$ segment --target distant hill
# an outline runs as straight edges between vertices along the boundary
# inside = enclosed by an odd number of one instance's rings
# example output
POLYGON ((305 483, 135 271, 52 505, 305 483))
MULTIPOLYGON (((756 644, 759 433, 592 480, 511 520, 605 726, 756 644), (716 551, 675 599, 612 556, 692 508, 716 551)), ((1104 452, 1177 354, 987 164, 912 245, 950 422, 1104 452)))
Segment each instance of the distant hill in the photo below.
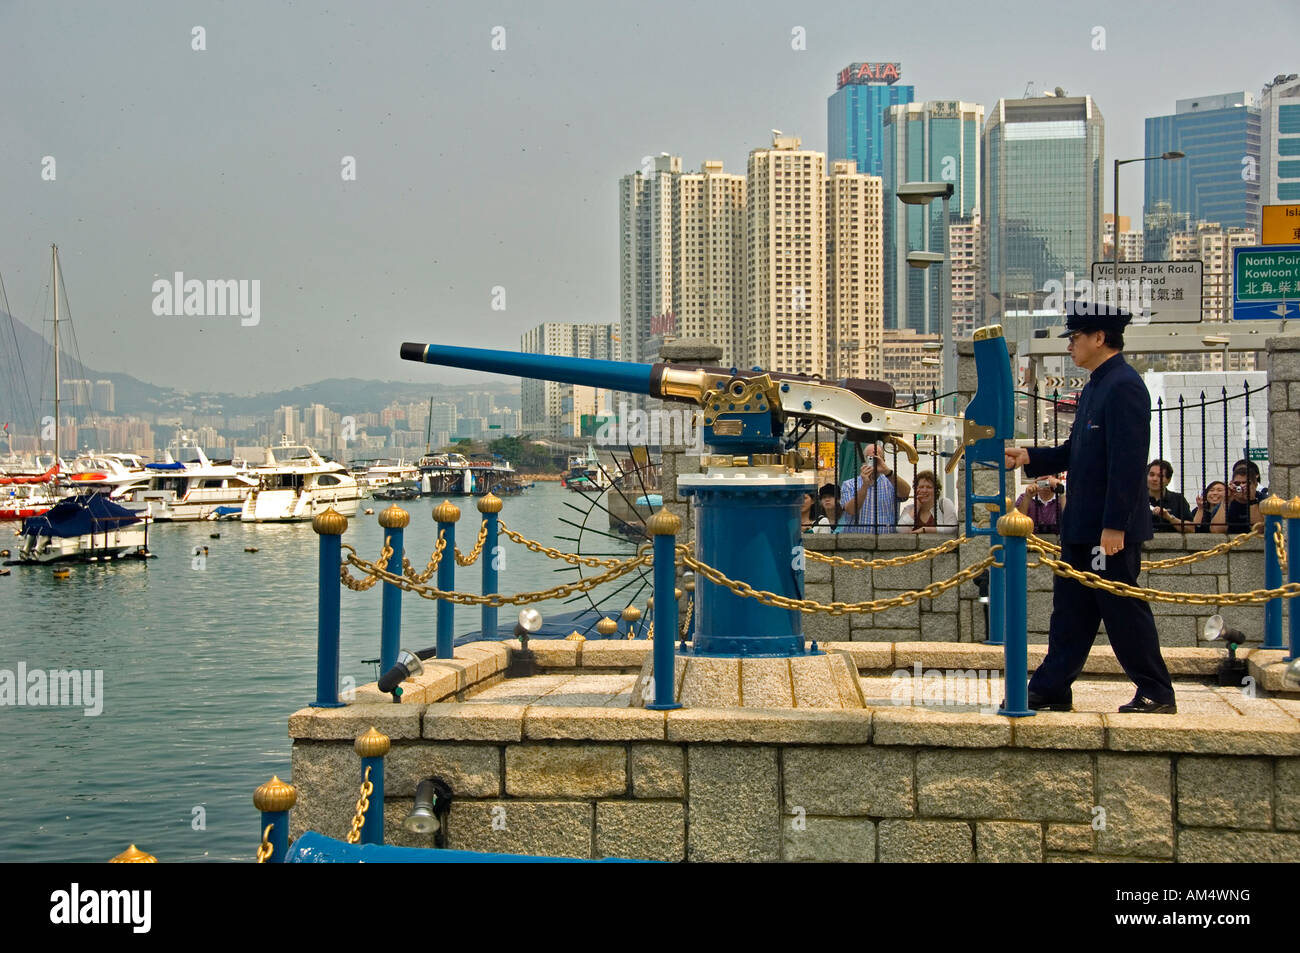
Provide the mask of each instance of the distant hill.
MULTIPOLYGON (((294 388, 253 395, 210 393, 187 393, 141 381, 127 374, 97 370, 82 364, 69 353, 68 340, 64 338, 60 360, 63 379, 111 380, 115 389, 115 415, 193 412, 214 414, 268 416, 284 405, 301 407, 319 403, 340 414, 378 411, 393 401, 451 400, 469 391, 518 393, 517 384, 497 378, 474 384, 451 386, 435 382, 416 384, 400 382, 333 378, 294 388)), ((41 334, 0 310, 0 422, 9 421, 14 429, 30 432, 41 415, 52 413, 52 348, 41 334), (35 413, 28 407, 28 394, 35 413)))

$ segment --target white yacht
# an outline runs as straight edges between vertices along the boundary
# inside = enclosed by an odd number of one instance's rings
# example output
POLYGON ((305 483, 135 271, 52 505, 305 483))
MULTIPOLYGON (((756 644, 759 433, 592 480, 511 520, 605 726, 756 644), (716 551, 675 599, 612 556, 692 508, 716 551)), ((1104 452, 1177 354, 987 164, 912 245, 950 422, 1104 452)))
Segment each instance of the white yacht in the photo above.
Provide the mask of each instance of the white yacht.
POLYGON ((146 464, 145 469, 150 476, 147 489, 134 491, 133 500, 147 503, 154 519, 161 521, 190 521, 207 519, 221 507, 241 508, 249 495, 259 484, 241 461, 211 461, 201 447, 179 447, 180 463, 168 452, 163 462, 146 464))
POLYGON ((250 471, 259 483, 244 501, 240 519, 245 522, 282 522, 310 520, 319 512, 331 507, 344 516, 354 517, 364 490, 355 478, 338 462, 324 459, 313 449, 304 445, 284 445, 266 449, 266 462, 250 471))
POLYGON ((77 457, 63 469, 63 474, 67 481, 63 495, 69 496, 87 493, 99 493, 137 513, 147 512, 148 504, 138 500, 136 495, 149 487, 150 474, 145 470, 142 458, 137 455, 87 452, 77 457))
POLYGON ((419 480, 420 472, 417 466, 403 461, 384 458, 369 461, 370 465, 358 479, 370 490, 380 489, 394 483, 419 480))

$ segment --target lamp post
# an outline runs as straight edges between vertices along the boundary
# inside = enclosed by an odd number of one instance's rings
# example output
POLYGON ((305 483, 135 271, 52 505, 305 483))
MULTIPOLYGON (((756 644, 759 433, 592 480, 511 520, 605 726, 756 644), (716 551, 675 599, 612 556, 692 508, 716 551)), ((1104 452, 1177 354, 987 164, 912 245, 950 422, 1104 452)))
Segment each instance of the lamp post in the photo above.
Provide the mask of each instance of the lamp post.
POLYGON ((1114 292, 1114 305, 1119 306, 1119 276, 1118 269, 1120 230, 1119 207, 1119 170, 1122 165, 1138 162, 1146 162, 1156 160, 1177 160, 1185 157, 1185 153, 1175 150, 1156 155, 1120 160, 1115 158, 1113 170, 1113 228, 1112 251, 1112 285, 1114 292))
MULTIPOLYGON (((949 202, 954 192, 953 182, 910 182, 899 185, 895 194, 904 205, 917 205, 927 208, 936 197, 942 200, 943 253, 926 252, 909 252, 906 257, 909 266, 927 269, 930 264, 941 264, 939 286, 939 321, 943 350, 943 362, 940 391, 947 395, 956 383, 956 356, 952 333, 949 302, 951 297, 951 288, 949 259, 949 202)), ((955 500, 955 476, 945 472, 943 479, 945 496, 955 500)), ((925 231, 927 250, 929 246, 930 223, 927 219, 925 231)))

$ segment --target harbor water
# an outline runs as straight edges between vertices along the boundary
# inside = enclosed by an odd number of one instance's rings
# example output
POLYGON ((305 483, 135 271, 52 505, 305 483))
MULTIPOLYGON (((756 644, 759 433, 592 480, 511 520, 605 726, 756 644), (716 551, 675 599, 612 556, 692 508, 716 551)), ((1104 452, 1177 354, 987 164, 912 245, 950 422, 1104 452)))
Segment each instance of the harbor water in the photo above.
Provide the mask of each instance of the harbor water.
MULTIPOLYGON (((201 522, 151 525, 148 543, 156 559, 73 566, 70 579, 56 580, 50 567, 15 566, 0 582, 0 671, 85 670, 102 674, 102 711, 92 715, 83 708, 5 704, 0 713, 8 753, 0 789, 0 861, 105 861, 134 843, 165 861, 251 861, 260 835, 251 792, 274 773, 289 780, 290 750, 286 718, 314 699, 316 647, 317 537, 308 523, 281 525, 201 522)), ((512 530, 564 551, 624 556, 636 547, 609 535, 602 497, 589 497, 540 482, 521 496, 506 499, 501 517, 512 530)), ((361 662, 379 655, 381 585, 366 592, 342 591, 341 675, 359 685, 376 679, 375 666, 361 662)), ((576 569, 504 540, 500 590, 507 593, 544 589, 580 578, 576 569)), ((406 555, 421 570, 437 542, 431 512, 438 499, 426 498, 401 504, 413 517, 406 531, 406 555)), ((416 651, 435 644, 435 602, 404 594, 402 646, 416 651)), ((384 540, 376 517, 388 503, 367 499, 377 515, 354 517, 343 540, 369 561, 377 558, 384 540)), ((648 573, 608 584, 611 613, 631 599, 641 607, 651 593, 648 573)), ((462 553, 474 546, 480 517, 471 498, 456 498, 462 512, 457 541, 462 553)), ((479 609, 456 607, 457 635, 479 629, 479 609)), ((457 568, 458 589, 478 593, 480 567, 457 568)), ((542 603, 542 613, 579 610, 590 603, 542 603)), ((0 547, 15 549, 9 534, 16 523, 1 528, 0 547)), ((502 623, 516 610, 503 607, 502 623)))

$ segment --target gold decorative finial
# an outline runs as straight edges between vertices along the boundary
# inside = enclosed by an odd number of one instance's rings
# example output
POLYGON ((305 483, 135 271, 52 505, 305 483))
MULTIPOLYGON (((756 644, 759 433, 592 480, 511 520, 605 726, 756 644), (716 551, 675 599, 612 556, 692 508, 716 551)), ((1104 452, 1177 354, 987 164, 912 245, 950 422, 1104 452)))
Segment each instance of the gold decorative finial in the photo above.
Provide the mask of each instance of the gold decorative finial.
POLYGON ((1286 501, 1274 494, 1272 494, 1260 503, 1260 510, 1262 515, 1269 516, 1282 516, 1286 501))
POLYGON ((693 593, 696 589, 696 584, 694 578, 689 579, 685 580, 684 585, 685 591, 693 593))
POLYGON ((973 340, 977 341, 998 338, 1004 336, 1002 325, 994 325, 986 326, 975 330, 973 336, 973 340))
POLYGON ((391 745, 390 738, 372 726, 365 732, 358 736, 354 743, 354 748, 358 755, 364 758, 371 757, 383 757, 389 752, 391 745))
POLYGON ((158 863, 157 858, 152 855, 140 850, 132 843, 128 849, 110 860, 109 863, 158 863))
POLYGON ((503 501, 493 493, 490 492, 479 498, 476 504, 478 510, 482 513, 501 513, 503 506, 503 501))
POLYGON ((1028 537, 1034 530, 1034 521, 1026 515, 1013 509, 1008 513, 997 520, 997 530, 1000 535, 1018 537, 1028 537))
POLYGON ((320 535, 342 535, 348 527, 348 519, 338 512, 331 506, 314 517, 312 521, 313 530, 320 535))
POLYGON ((1287 518, 1295 518, 1300 517, 1300 496, 1297 496, 1283 504, 1281 515, 1287 518))
POLYGON ((679 517, 665 509, 661 509, 653 514, 647 522, 647 528, 651 535, 675 535, 681 530, 681 521, 679 517))
POLYGON ((641 618, 642 614, 641 610, 635 606, 629 605, 623 609, 621 615, 624 620, 633 623, 637 621, 641 618))
POLYGON ((397 528, 403 529, 410 524, 410 514, 395 503, 380 513, 378 520, 381 526, 388 529, 397 528))
POLYGON ((433 509, 433 519, 440 523, 453 523, 458 521, 460 517, 460 509, 448 500, 445 500, 433 509))
POLYGON ((604 616, 597 624, 596 628, 599 634, 607 637, 614 634, 618 631, 618 623, 614 620, 604 616))
POLYGON ((270 812, 289 810, 296 804, 296 787, 283 781, 274 775, 270 780, 257 788, 253 796, 253 804, 259 811, 270 812))
POLYGON ((575 630, 565 637, 566 641, 584 642, 587 639, 581 633, 575 630))

